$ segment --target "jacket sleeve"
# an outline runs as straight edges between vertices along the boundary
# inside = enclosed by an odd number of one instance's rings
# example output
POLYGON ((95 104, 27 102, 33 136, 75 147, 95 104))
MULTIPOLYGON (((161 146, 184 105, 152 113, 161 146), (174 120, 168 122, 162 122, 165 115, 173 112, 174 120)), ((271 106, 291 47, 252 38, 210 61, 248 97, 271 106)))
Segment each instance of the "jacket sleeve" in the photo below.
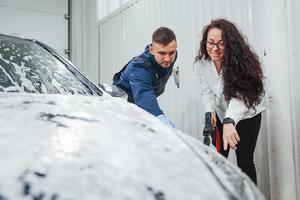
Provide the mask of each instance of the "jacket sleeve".
POLYGON ((214 93, 211 89, 208 83, 205 71, 201 68, 204 66, 197 66, 197 73, 199 80, 200 84, 201 100, 204 107, 205 114, 207 112, 215 112, 216 102, 216 97, 214 93))
POLYGON ((250 111, 245 104, 241 99, 233 98, 229 101, 228 107, 226 111, 225 118, 228 117, 229 117, 234 120, 235 124, 236 124, 245 116, 248 111, 250 111))
POLYGON ((159 107, 152 83, 153 83, 155 77, 153 76, 151 72, 147 71, 142 65, 136 63, 132 65, 132 69, 130 73, 130 84, 132 91, 135 104, 147 111, 155 116, 157 116, 163 113, 161 109, 159 107))

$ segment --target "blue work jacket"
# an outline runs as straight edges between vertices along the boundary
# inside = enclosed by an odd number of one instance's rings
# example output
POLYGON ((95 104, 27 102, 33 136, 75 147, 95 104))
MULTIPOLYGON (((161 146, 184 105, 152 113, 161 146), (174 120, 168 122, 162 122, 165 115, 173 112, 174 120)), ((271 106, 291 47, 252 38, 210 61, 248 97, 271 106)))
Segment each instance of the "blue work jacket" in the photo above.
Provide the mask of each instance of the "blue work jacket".
POLYGON ((120 72, 115 75, 114 80, 114 85, 115 85, 123 89, 128 95, 128 101, 137 105, 155 116, 157 116, 163 113, 158 104, 156 97, 157 97, 164 92, 165 86, 172 72, 174 64, 177 58, 177 51, 176 53, 176 57, 174 61, 169 68, 164 68, 159 65, 155 60, 154 56, 150 52, 150 45, 147 45, 143 53, 134 58, 126 64, 120 72))

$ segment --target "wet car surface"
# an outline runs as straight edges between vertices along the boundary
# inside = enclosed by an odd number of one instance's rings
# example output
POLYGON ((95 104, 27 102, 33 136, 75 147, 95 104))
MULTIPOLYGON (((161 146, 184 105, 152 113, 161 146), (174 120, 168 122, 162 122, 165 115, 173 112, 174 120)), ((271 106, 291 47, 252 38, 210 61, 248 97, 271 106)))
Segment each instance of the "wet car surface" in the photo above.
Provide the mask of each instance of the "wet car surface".
POLYGON ((53 94, 70 94, 93 95, 100 95, 103 93, 84 76, 68 61, 62 56, 58 54, 52 49, 46 45, 35 40, 26 40, 14 37, 6 36, 0 34, 0 91, 5 92, 23 92, 30 93, 53 94))
MULTIPOLYGON (((50 50, 44 49, 55 57, 52 63, 59 62, 60 68, 53 71, 47 69, 48 60, 43 57, 43 63, 31 71, 31 64, 22 60, 27 55, 19 56, 19 63, 15 64, 14 58, 10 59, 0 48, 0 74, 1 78, 0 87, 0 128, 0 200, 85 200, 108 199, 140 200, 213 199, 264 199, 261 193, 246 175, 234 165, 212 150, 196 140, 178 130, 167 127, 156 118, 132 104, 128 103, 123 99, 111 97, 103 92, 89 81, 81 74, 71 67, 67 67, 67 80, 64 74, 56 75, 54 74, 69 64, 50 50), (58 77, 56 82, 51 79, 52 75, 58 77), (63 84, 66 79, 69 84, 63 84)), ((39 44, 29 40, 29 44, 39 44)), ((22 39, 13 38, 21 43, 22 39)), ((0 47, 4 42, 0 40, 0 47)), ((8 41, 10 37, 5 36, 8 41)))

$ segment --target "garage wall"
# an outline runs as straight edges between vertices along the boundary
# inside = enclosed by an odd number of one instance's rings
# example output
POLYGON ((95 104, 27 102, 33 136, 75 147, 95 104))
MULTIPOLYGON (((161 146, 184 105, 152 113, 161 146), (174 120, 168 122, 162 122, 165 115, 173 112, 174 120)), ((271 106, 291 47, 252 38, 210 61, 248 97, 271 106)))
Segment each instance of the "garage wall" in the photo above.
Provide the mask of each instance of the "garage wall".
POLYGON ((65 16, 68 12, 68 0, 48 0, 44 1, 36 0, 0 0, 0 33, 18 36, 24 36, 22 37, 37 39, 49 45, 54 48, 67 57, 68 55, 64 53, 65 49, 68 49, 68 20, 65 19, 65 16))
POLYGON ((71 0, 71 36, 71 53, 70 58, 74 65, 80 69, 88 78, 97 83, 98 79, 98 45, 97 22, 97 0, 71 0))
POLYGON ((299 38, 300 32, 300 1, 288 1, 287 7, 288 27, 289 27, 288 31, 289 41, 288 48, 288 52, 290 63, 290 69, 289 73, 290 81, 290 89, 291 87, 290 93, 292 102, 291 107, 291 118, 293 138, 293 143, 295 148, 294 151, 294 158, 296 165, 296 171, 297 193, 298 199, 300 195, 300 133, 300 85, 298 80, 300 75, 299 61, 300 55, 300 42, 299 38))
POLYGON ((203 110, 200 104, 199 88, 193 67, 193 61, 197 51, 202 28, 213 18, 220 17, 225 17, 236 23, 246 36, 261 59, 269 85, 267 110, 264 114, 261 132, 256 151, 256 159, 258 174, 259 187, 268 199, 300 199, 296 192, 299 188, 299 151, 300 137, 296 135, 299 131, 299 88, 295 81, 300 74, 299 69, 296 64, 300 57, 298 44, 300 7, 298 0, 247 0, 243 1, 235 0, 215 0, 207 1, 191 0, 187 2, 179 0, 132 0, 102 20, 98 23, 99 37, 99 81, 111 83, 113 74, 119 70, 128 60, 142 51, 147 43, 151 43, 151 34, 158 26, 167 26, 174 30, 177 36, 179 56, 175 66, 179 67, 180 85, 178 89, 172 78, 168 83, 166 91, 159 99, 160 105, 165 112, 176 124, 178 128, 202 141, 203 115, 203 110))
POLYGON ((118 8, 125 3, 129 1, 130 0, 97 0, 97 20, 100 20, 110 13, 118 8))
POLYGON ((96 26, 97 22, 97 0, 42 0, 0 0, 0 33, 36 39, 42 41, 55 49, 63 55, 68 58, 86 75, 93 81, 98 81, 98 69, 97 64, 98 60, 97 56, 98 54, 97 43, 98 39, 96 26))

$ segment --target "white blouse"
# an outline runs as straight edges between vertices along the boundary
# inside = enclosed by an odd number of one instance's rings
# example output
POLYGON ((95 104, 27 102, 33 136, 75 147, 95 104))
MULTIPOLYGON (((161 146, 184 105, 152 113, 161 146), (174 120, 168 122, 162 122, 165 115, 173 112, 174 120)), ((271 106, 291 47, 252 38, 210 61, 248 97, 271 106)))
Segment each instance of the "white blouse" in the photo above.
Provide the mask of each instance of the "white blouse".
POLYGON ((262 99, 261 103, 254 108, 256 108, 256 112, 252 109, 248 109, 244 102, 241 100, 236 98, 232 98, 229 102, 225 100, 225 96, 223 94, 223 88, 222 71, 219 75, 213 62, 207 61, 202 61, 197 63, 197 73, 199 77, 202 101, 202 103, 204 106, 204 111, 207 112, 216 112, 216 113, 222 122, 225 117, 229 117, 234 120, 236 125, 240 120, 251 118, 265 110, 265 106, 264 99, 262 99))

